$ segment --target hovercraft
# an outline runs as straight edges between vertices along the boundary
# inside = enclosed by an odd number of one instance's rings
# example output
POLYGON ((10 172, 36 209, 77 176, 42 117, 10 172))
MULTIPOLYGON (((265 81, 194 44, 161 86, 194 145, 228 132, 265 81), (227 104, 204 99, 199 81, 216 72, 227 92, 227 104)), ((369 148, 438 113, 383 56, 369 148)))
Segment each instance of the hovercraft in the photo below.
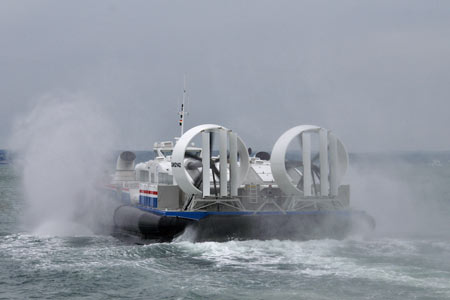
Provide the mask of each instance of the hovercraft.
POLYGON ((274 145, 271 153, 259 152, 254 156, 239 135, 224 126, 212 124, 203 124, 190 129, 174 141, 158 142, 154 144, 155 159, 135 164, 136 155, 129 151, 122 152, 117 159, 116 171, 107 187, 109 199, 115 199, 114 224, 116 233, 134 236, 142 240, 157 241, 170 241, 188 231, 193 241, 223 241, 233 239, 285 239, 302 240, 327 238, 342 239, 355 229, 363 228, 371 230, 375 227, 375 220, 365 212, 350 209, 350 186, 341 183, 348 166, 348 154, 341 140, 331 131, 318 126, 302 125, 291 128, 281 135, 274 145), (295 152, 288 149, 293 142, 299 148, 295 152))

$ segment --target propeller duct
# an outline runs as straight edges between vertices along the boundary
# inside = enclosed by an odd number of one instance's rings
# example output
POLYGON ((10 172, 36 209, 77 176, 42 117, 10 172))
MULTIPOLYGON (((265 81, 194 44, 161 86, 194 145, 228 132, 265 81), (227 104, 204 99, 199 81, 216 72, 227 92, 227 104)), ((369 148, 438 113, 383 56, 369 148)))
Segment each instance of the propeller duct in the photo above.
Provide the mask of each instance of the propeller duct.
POLYGON ((270 162, 273 176, 280 189, 287 195, 310 197, 332 197, 337 196, 339 184, 346 172, 348 165, 348 154, 342 142, 330 131, 324 128, 312 125, 300 125, 290 129, 280 136, 273 148, 270 162), (286 160, 288 146, 296 139, 300 145, 300 153, 295 154, 299 160, 294 163, 286 160), (317 154, 312 152, 312 137, 316 138, 319 142, 317 154))
POLYGON ((174 148, 172 156, 172 171, 176 182, 185 193, 189 195, 203 195, 203 197, 210 196, 212 191, 216 197, 238 196, 238 188, 245 178, 249 168, 249 156, 247 148, 244 143, 238 135, 225 127, 219 125, 209 124, 194 127, 185 133, 178 141, 174 148), (195 154, 188 149, 193 139, 198 136, 201 138, 201 155, 195 154), (218 137, 218 149, 214 149, 215 141, 218 137), (219 156, 213 156, 213 155, 218 150, 219 156))

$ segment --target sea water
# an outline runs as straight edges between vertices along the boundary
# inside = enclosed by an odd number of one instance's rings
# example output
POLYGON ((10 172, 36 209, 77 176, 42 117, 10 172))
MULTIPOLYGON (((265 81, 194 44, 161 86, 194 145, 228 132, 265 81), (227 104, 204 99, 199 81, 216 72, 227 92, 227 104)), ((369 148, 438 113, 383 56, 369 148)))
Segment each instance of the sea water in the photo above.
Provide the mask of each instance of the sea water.
POLYGON ((413 156, 398 154, 387 158, 380 156, 353 156, 347 180, 352 186, 352 204, 357 208, 364 209, 377 219, 377 229, 370 235, 353 235, 343 240, 331 240, 291 241, 287 240, 210 242, 192 243, 187 235, 174 242, 143 245, 125 243, 110 236, 95 234, 81 224, 71 224, 72 231, 57 232, 60 224, 50 223, 31 228, 27 226, 25 211, 30 200, 25 198, 20 171, 9 165, 0 165, 0 299, 22 299, 31 298, 46 299, 77 298, 100 299, 122 298, 129 299, 450 299, 450 237, 448 225, 450 201, 450 162, 440 154, 438 163, 433 155, 413 156))

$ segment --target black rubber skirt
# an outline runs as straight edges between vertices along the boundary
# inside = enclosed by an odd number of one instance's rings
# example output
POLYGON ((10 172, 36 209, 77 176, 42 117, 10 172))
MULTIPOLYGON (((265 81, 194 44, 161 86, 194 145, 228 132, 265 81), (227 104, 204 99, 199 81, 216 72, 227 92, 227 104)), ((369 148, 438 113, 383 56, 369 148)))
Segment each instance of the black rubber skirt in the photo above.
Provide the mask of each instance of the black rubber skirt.
POLYGON ((135 207, 124 205, 126 206, 121 206, 116 209, 114 215, 114 223, 117 230, 123 233, 134 234, 143 239, 146 239, 160 241, 171 241, 176 236, 182 233, 188 225, 192 224, 196 221, 177 217, 162 216, 143 211, 135 207))
POLYGON ((144 211, 132 206, 121 206, 116 209, 114 216, 114 222, 116 227, 120 232, 134 235, 144 240, 161 241, 171 241, 176 237, 181 235, 188 229, 190 241, 217 241, 259 239, 263 240, 274 239, 304 240, 329 238, 336 239, 345 238, 349 233, 358 231, 365 232, 372 231, 376 225, 373 218, 364 212, 356 211, 334 212, 308 212, 297 214, 233 215, 210 215, 200 220, 195 220, 172 216, 163 216, 144 211))

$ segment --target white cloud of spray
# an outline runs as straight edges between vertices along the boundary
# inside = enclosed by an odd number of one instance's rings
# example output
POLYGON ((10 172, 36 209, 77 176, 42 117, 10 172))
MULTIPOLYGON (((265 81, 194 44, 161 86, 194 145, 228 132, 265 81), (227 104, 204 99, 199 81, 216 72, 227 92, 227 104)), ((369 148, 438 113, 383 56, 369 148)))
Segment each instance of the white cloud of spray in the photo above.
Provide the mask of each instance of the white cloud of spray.
POLYGON ((445 183, 449 178, 442 173, 448 172, 448 166, 434 167, 425 161, 408 161, 401 155, 391 154, 387 155, 369 154, 353 163, 348 176, 348 180, 351 184, 351 203, 352 207, 365 210, 375 218, 377 224, 375 234, 385 236, 409 236, 414 237, 437 236, 448 236, 450 205, 448 201, 448 195, 450 191, 445 183))
POLYGON ((39 99, 33 109, 17 121, 10 143, 10 148, 17 152, 19 159, 18 165, 23 176, 23 187, 26 200, 27 210, 25 214, 25 223, 35 234, 54 235, 84 235, 90 233, 88 226, 95 218, 95 212, 92 207, 96 182, 104 174, 106 157, 111 154, 113 142, 113 126, 93 100, 78 94, 59 93, 45 96, 39 99))

